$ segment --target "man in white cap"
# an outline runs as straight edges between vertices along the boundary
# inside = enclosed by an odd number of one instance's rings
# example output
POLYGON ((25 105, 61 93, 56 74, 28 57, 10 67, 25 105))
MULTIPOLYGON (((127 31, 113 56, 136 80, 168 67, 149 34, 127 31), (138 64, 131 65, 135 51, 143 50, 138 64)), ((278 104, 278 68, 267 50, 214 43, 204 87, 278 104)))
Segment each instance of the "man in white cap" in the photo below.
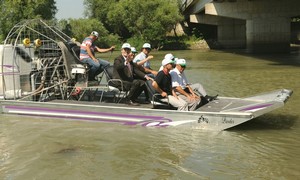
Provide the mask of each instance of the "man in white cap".
POLYGON ((115 46, 111 46, 111 47, 106 49, 102 49, 96 46, 94 43, 98 38, 99 36, 98 32, 94 31, 90 34, 91 35, 84 39, 80 47, 80 60, 84 63, 90 64, 89 65, 90 67, 88 79, 90 81, 94 81, 96 76, 102 72, 106 67, 110 65, 110 63, 109 62, 99 58, 98 60, 95 56, 95 51, 102 53, 112 51, 114 50, 115 46))
MULTIPOLYGON (((123 43, 121 51, 121 55, 114 59, 113 79, 119 79, 122 81, 123 85, 123 89, 124 89, 129 92, 127 96, 127 101, 126 103, 130 105, 138 106, 137 99, 138 97, 142 92, 145 88, 145 80, 146 74, 141 71, 132 61, 134 56, 131 52, 131 47, 129 43, 123 43)), ((115 84, 117 88, 122 89, 121 84, 120 82, 116 82, 115 84)))
POLYGON ((174 61, 173 61, 170 59, 164 59, 162 62, 163 69, 160 71, 159 71, 152 84, 152 85, 157 92, 164 98, 160 100, 163 102, 170 103, 173 107, 177 108, 178 111, 188 111, 188 103, 178 96, 177 96, 175 92, 172 88, 171 80, 171 76, 169 73, 173 68, 174 61))
MULTIPOLYGON (((144 73, 146 74, 145 76, 146 80, 150 80, 153 81, 153 77, 147 73, 145 68, 143 67, 145 66, 138 66, 140 65, 136 66, 144 73)), ((151 103, 151 101, 149 95, 148 89, 147 89, 145 85, 144 89, 145 87, 144 91, 145 99, 144 103, 146 104, 151 103)), ((131 53, 133 54, 133 58, 135 58, 137 53, 137 52, 136 48, 131 46, 131 53)), ((135 66, 136 65, 138 64, 133 61, 135 66)))
POLYGON ((177 59, 175 63, 177 65, 176 66, 170 73, 172 81, 172 87, 175 91, 177 95, 188 103, 189 110, 192 111, 196 109, 200 103, 201 102, 201 98, 195 94, 193 90, 189 85, 187 81, 186 77, 184 73, 184 69, 186 68, 186 63, 185 59, 177 59))
POLYGON ((184 71, 186 67, 186 60, 184 59, 177 59, 175 63, 176 67, 170 72, 172 79, 172 87, 174 88, 177 95, 189 103, 189 110, 194 110, 200 106, 198 106, 200 103, 202 99, 203 101, 201 105, 202 105, 206 104, 209 100, 210 101, 214 100, 217 96, 211 97, 213 96, 208 96, 205 90, 201 84, 199 83, 190 84, 187 79, 185 75, 184 71), (202 96, 203 98, 199 97, 202 96))
POLYGON ((153 59, 153 56, 148 54, 151 52, 151 45, 149 43, 145 43, 143 44, 141 52, 137 55, 136 55, 133 61, 135 63, 137 63, 137 65, 143 66, 146 72, 149 76, 153 78, 157 75, 157 71, 151 69, 150 64, 150 60, 153 59))
POLYGON ((134 58, 137 53, 137 51, 135 47, 131 46, 131 54, 132 52, 134 56, 134 58))
MULTIPOLYGON (((164 59, 168 59, 174 61, 176 60, 174 59, 176 59, 174 55, 170 53, 166 54, 164 57, 164 59)), ((162 65, 159 69, 160 72, 163 68, 163 67, 162 65)))

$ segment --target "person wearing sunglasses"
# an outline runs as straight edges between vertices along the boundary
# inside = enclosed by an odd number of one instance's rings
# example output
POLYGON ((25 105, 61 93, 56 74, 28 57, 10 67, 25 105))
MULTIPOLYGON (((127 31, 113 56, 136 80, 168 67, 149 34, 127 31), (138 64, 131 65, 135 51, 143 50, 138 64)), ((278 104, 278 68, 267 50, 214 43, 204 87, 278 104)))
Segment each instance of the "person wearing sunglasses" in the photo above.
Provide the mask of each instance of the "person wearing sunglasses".
POLYGON ((127 99, 126 103, 129 105, 137 106, 141 104, 138 103, 138 97, 142 92, 145 88, 145 74, 141 71, 139 69, 132 61, 134 56, 132 52, 131 51, 131 45, 128 43, 123 43, 121 51, 121 55, 115 58, 113 68, 113 79, 119 79, 123 82, 122 83, 118 82, 115 82, 115 87, 128 91, 127 99))
POLYGON ((189 111, 193 111, 197 108, 201 101, 201 98, 197 95, 195 94, 193 90, 188 84, 186 76, 185 77, 184 71, 186 67, 186 63, 185 59, 177 59, 175 63, 176 65, 175 67, 170 73, 172 81, 172 87, 174 90, 177 96, 178 96, 187 102, 188 104, 189 111))
POLYGON ((205 90, 201 84, 199 83, 190 84, 187 79, 185 75, 184 71, 186 68, 186 60, 184 59, 177 59, 175 63, 176 67, 170 72, 172 79, 172 88, 174 88, 177 95, 186 101, 189 105, 189 110, 192 111, 205 104, 212 100, 216 99, 217 96, 208 96, 205 90), (203 102, 200 104, 201 100, 203 102))
POLYGON ((133 58, 133 62, 140 66, 142 66, 145 70, 148 76, 151 76, 149 77, 153 78, 157 75, 157 71, 151 69, 150 64, 150 60, 154 58, 153 57, 152 55, 149 55, 151 51, 151 45, 148 43, 144 43, 143 45, 140 53, 136 55, 134 59, 133 58))
MULTIPOLYGON (((146 69, 142 66, 137 65, 137 63, 133 63, 136 64, 139 70, 146 74, 144 78, 141 79, 146 81, 148 80, 151 80, 152 83, 153 79, 153 78, 147 74, 147 73, 146 69)), ((149 98, 149 93, 146 87, 147 86, 143 86, 144 90, 145 99, 144 103, 147 104, 151 103, 150 96, 149 98)), ((133 55, 133 57, 134 59, 137 54, 138 53, 135 47, 132 46, 131 48, 131 52, 133 55)))

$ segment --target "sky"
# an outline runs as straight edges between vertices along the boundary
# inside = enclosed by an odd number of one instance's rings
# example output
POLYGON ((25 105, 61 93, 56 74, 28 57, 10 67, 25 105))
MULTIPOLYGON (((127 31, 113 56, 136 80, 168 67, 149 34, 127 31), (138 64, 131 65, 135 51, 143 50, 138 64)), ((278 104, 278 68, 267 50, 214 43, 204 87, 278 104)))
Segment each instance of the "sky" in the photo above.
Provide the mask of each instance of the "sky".
POLYGON ((59 20, 64 19, 73 18, 77 19, 78 18, 83 18, 84 9, 84 5, 83 4, 84 0, 56 0, 56 5, 58 10, 55 17, 59 20))

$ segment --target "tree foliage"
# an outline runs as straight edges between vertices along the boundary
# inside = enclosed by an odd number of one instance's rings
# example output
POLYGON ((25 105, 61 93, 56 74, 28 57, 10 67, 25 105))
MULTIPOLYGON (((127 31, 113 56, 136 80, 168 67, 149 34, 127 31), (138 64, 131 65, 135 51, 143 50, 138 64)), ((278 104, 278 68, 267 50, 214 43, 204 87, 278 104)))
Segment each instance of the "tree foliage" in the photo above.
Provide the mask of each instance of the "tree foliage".
POLYGON ((119 37, 115 35, 109 33, 108 31, 100 21, 96 19, 84 19, 80 18, 82 19, 75 19, 63 20, 59 21, 59 26, 63 31, 64 32, 71 37, 75 38, 78 42, 81 42, 85 37, 89 36, 92 31, 96 31, 99 33, 99 37, 97 41, 96 40, 96 44, 97 42, 99 47, 108 47, 112 45, 113 44, 119 43, 119 37))
POLYGON ((166 37, 166 32, 171 31, 177 23, 181 21, 183 18, 179 11, 178 5, 179 5, 177 0, 153 0, 149 1, 141 0, 116 0, 112 1, 100 0, 84 0, 88 10, 92 9, 91 13, 86 15, 98 19, 106 25, 110 31, 117 34, 125 39, 132 37, 137 37, 149 42, 153 44, 158 46, 162 40, 166 37))
MULTIPOLYGON (((146 41, 157 47, 162 45, 167 33, 173 29, 177 23, 183 20, 183 18, 179 10, 179 4, 178 0, 153 0, 149 1, 141 0, 85 0, 85 12, 87 19, 76 19, 60 20, 58 23, 63 31, 70 36, 76 38, 79 42, 92 31, 94 30, 99 32, 101 37, 98 41, 100 44, 106 46, 110 44, 118 43, 118 39, 123 41, 132 40, 146 41)), ((0 6, 2 14, 0 17, 0 32, 2 39, 0 35, 0 40, 3 40, 6 35, 13 26, 22 20, 29 19, 40 18, 46 20, 55 20, 55 15, 57 11, 55 3, 56 0, 0 0, 0 6)))
POLYGON ((113 8, 114 6, 118 1, 119 0, 111 0, 107 1, 103 0, 85 0, 84 3, 86 8, 85 11, 85 15, 90 18, 95 18, 101 21, 106 28, 110 31, 111 29, 110 23, 107 20, 107 14, 112 6, 113 8))
MULTIPOLYGON (((0 3, 1 12, 0 21, 0 35, 5 36, 13 26, 22 20, 28 19, 41 18, 47 20, 55 19, 54 18, 57 11, 57 8, 55 4, 55 0, 1 0, 0 3)), ((3 39, 5 37, 2 37, 2 41, 3 39)))

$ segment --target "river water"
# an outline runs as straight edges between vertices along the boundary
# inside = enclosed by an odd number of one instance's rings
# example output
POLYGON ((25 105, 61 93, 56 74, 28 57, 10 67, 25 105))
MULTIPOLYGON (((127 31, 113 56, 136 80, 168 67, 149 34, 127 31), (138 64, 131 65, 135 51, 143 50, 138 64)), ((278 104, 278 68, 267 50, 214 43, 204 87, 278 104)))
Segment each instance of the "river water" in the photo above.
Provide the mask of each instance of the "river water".
MULTIPOLYGON (((190 82, 201 82, 210 95, 242 97, 283 88, 292 89, 294 93, 285 106, 268 114, 226 131, 214 132, 179 127, 173 128, 155 128, 133 127, 111 124, 25 117, 6 115, 0 115, 0 179, 10 180, 29 179, 186 179, 299 179, 300 175, 300 94, 300 57, 299 50, 287 55, 267 55, 253 56, 239 52, 206 51, 191 50, 187 51, 173 51, 174 56, 186 58, 187 62, 186 74, 188 75, 190 82)), ((162 58, 166 51, 153 52, 155 58, 152 62, 152 67, 158 69, 162 58)), ((107 54, 100 55, 112 62, 119 52, 115 52, 111 55, 107 54)))

